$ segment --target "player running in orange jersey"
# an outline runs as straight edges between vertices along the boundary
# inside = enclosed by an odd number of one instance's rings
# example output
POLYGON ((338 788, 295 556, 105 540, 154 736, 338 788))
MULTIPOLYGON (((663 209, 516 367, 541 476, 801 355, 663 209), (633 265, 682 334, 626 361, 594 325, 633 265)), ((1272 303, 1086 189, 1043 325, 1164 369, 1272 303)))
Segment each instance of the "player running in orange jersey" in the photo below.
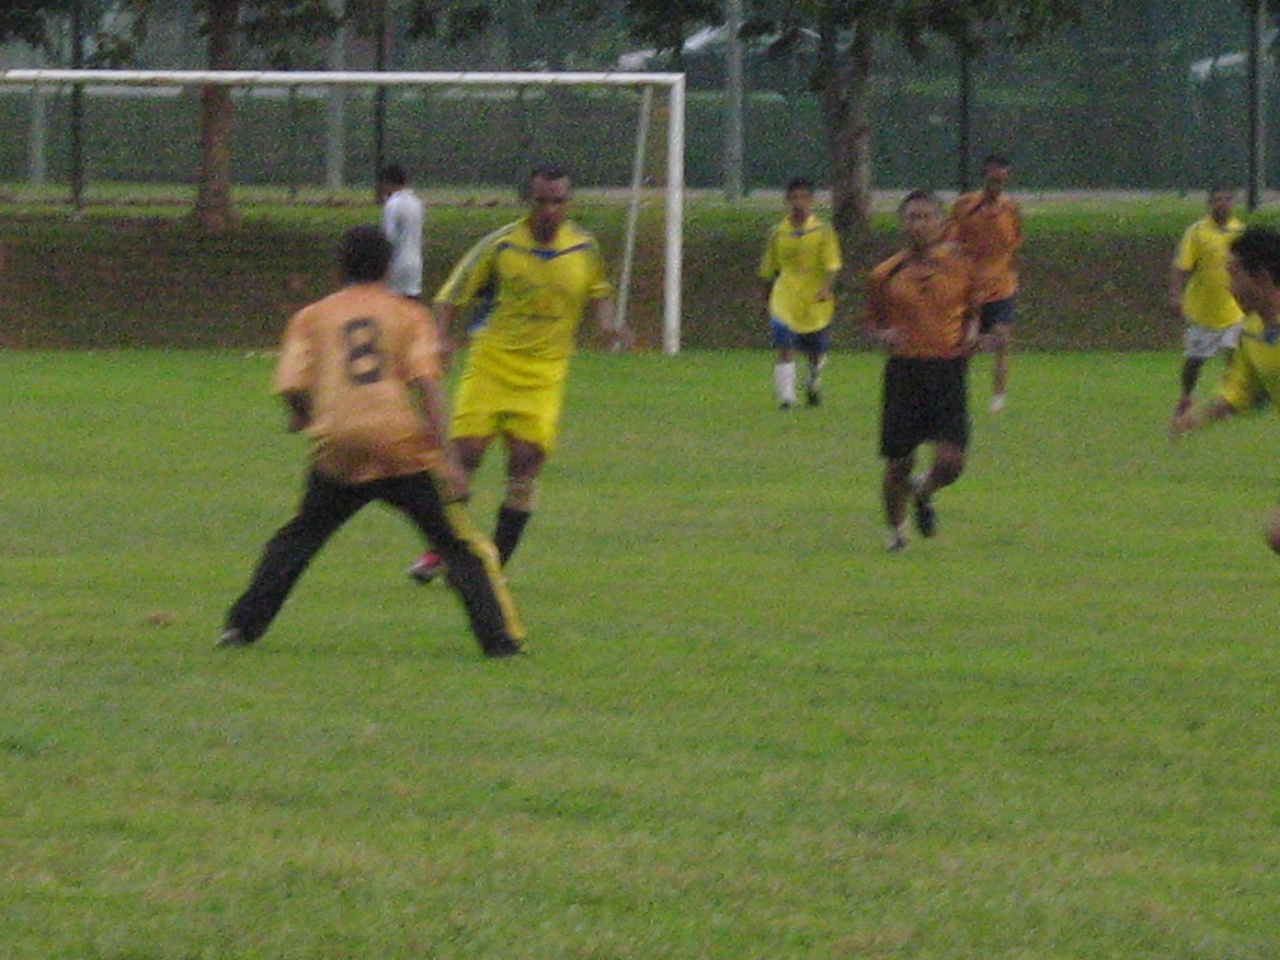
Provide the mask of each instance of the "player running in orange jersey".
POLYGON ((447 562, 448 580, 464 604, 472 631, 487 657, 504 657, 520 652, 524 633, 500 571, 495 547, 475 528, 465 512, 466 476, 451 446, 442 443, 447 421, 447 404, 441 384, 441 353, 438 329, 427 308, 390 290, 384 282, 392 255, 391 244, 376 226, 354 228, 345 234, 339 256, 346 287, 296 313, 288 323, 273 383, 290 412, 289 430, 308 432, 313 442, 312 461, 299 510, 266 545, 247 589, 228 611, 219 647, 245 647, 257 641, 266 631, 310 561, 338 529, 367 504, 380 499, 407 515, 447 562))
POLYGON ((1005 193, 1012 164, 1002 155, 991 155, 984 159, 982 170, 983 185, 981 190, 963 194, 955 200, 946 229, 946 238, 956 240, 975 263, 980 303, 980 330, 993 352, 993 394, 989 409, 996 414, 1004 408, 1008 377, 1008 359, 1019 286, 1015 257, 1023 242, 1020 205, 1005 193))
POLYGON ((907 247, 873 268, 867 280, 864 325, 866 337, 889 352, 884 378, 879 452, 885 461, 882 494, 891 551, 901 551, 907 544, 905 523, 908 503, 913 503, 917 529, 924 538, 936 534, 937 518, 931 499, 937 491, 955 482, 963 472, 970 427, 967 406, 967 361, 978 342, 978 289, 973 262, 954 244, 943 240, 944 217, 940 202, 932 192, 918 190, 908 194, 899 207, 899 219, 907 247), (929 470, 920 479, 912 476, 917 448, 927 442, 934 446, 934 458, 929 470))

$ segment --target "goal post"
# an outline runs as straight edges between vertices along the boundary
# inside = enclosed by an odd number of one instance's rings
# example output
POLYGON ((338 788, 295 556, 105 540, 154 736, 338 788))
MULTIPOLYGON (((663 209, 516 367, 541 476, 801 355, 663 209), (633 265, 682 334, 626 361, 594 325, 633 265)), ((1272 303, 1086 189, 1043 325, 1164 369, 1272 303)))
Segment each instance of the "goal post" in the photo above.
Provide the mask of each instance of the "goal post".
MULTIPOLYGON (((232 87, 312 87, 357 86, 381 88, 423 86, 511 88, 581 86, 638 88, 644 94, 641 107, 642 123, 647 123, 652 89, 665 90, 669 109, 666 133, 662 332, 663 351, 678 354, 681 342, 685 113, 685 78, 683 73, 616 72, 472 72, 116 70, 80 69, 0 69, 0 85, 41 87, 63 85, 81 86, 182 87, 217 85, 232 87)), ((637 133, 636 158, 633 167, 620 287, 621 306, 626 309, 632 265, 639 199, 644 183, 643 153, 646 134, 643 128, 637 133)))

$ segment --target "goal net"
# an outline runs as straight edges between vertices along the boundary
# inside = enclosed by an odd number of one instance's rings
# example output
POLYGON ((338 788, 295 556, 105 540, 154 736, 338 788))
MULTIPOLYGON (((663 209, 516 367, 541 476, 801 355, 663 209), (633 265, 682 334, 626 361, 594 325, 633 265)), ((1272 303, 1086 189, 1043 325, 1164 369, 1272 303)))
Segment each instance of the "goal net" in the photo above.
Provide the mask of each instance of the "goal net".
POLYGON ((0 181, 43 183, 52 156, 78 193, 85 181, 191 184, 199 163, 193 90, 212 85, 231 87, 238 99, 234 143, 237 183, 268 184, 297 192, 300 185, 342 188, 349 169, 360 172, 353 178, 367 191, 384 143, 394 140, 394 156, 422 158, 431 185, 456 188, 513 184, 531 160, 556 160, 573 171, 576 185, 626 199, 618 284, 618 316, 625 320, 632 301, 641 206, 649 195, 662 196, 660 300, 663 350, 674 355, 680 349, 685 117, 685 75, 676 73, 247 71, 14 69, 0 72, 0 93, 28 95, 0 97, 0 116, 11 133, 27 128, 25 156, 17 157, 12 135, 7 158, 0 150, 0 181), (95 150, 59 148, 72 124, 77 145, 83 126, 95 150), (55 99, 70 91, 77 110, 59 113, 55 99), (400 122, 395 136, 386 129, 388 97, 400 122), (91 97, 92 111, 83 110, 81 96, 91 97))

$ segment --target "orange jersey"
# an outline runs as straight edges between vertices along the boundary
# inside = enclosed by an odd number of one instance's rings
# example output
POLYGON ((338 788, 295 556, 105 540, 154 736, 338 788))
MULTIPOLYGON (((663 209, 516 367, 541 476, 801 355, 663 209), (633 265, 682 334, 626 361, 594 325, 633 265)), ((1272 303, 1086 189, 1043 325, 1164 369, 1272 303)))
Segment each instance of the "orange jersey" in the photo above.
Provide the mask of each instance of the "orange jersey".
POLYGON ((273 381, 276 393, 301 392, 309 399, 311 418, 307 431, 314 443, 314 465, 318 471, 338 481, 351 484, 424 471, 434 466, 440 457, 439 439, 432 436, 407 384, 416 379, 437 379, 441 376, 440 347, 436 325, 428 310, 419 303, 392 292, 381 283, 361 283, 347 287, 297 312, 288 323, 273 381))
POLYGON ((951 359, 967 354, 966 335, 979 304, 973 262, 955 244, 943 243, 931 247, 925 256, 907 251, 899 252, 874 268, 868 278, 865 303, 865 323, 876 330, 897 330, 898 339, 892 349, 893 356, 926 359, 951 359))
POLYGON ((954 203, 946 231, 946 238, 957 241, 975 262, 981 304, 1013 297, 1018 289, 1018 278, 1015 266, 1015 256, 1023 241, 1020 206, 1004 193, 994 200, 989 199, 983 191, 962 194, 954 203))

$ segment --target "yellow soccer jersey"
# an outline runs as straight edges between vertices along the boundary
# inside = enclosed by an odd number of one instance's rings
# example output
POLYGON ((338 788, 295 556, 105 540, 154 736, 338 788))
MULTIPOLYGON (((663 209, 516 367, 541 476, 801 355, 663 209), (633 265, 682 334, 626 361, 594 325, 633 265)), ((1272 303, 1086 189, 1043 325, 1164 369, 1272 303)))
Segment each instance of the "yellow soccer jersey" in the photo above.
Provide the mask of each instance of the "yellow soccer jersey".
POLYGON ((1243 318, 1240 342, 1231 354, 1226 372, 1218 389, 1219 395, 1236 410, 1241 411, 1251 408, 1258 400, 1268 397, 1280 406, 1280 330, 1268 331, 1257 314, 1250 313, 1243 318))
POLYGON ((305 308, 290 318, 272 383, 276 393, 301 392, 308 396, 312 416, 307 431, 314 443, 313 456, 315 469, 343 483, 358 483, 419 472, 434 466, 439 458, 439 440, 430 434, 406 384, 415 379, 437 379, 441 374, 439 343, 435 322, 425 307, 378 284, 353 284, 305 308))
POLYGON ((1175 254, 1174 265, 1178 270, 1189 273, 1183 292, 1182 305, 1185 317, 1193 323, 1212 329, 1223 329, 1241 321, 1242 312, 1231 293, 1227 265, 1231 243, 1242 231, 1245 225, 1234 217, 1222 228, 1211 217, 1207 216, 1191 225, 1184 233, 1175 254))
POLYGON ((839 271, 843 265, 838 239, 833 228, 811 214, 804 225, 797 229, 787 216, 769 232, 759 271, 760 279, 772 282, 769 301, 770 315, 797 333, 812 333, 829 326, 833 315, 834 297, 820 302, 815 299, 830 275, 839 271))
POLYGON ((531 233, 525 218, 487 235, 462 258, 436 294, 435 300, 456 306, 477 305, 469 363, 484 363, 513 385, 536 386, 561 380, 575 347, 576 333, 590 301, 607 299, 613 294, 596 238, 572 222, 562 223, 550 245, 539 244, 531 233))

